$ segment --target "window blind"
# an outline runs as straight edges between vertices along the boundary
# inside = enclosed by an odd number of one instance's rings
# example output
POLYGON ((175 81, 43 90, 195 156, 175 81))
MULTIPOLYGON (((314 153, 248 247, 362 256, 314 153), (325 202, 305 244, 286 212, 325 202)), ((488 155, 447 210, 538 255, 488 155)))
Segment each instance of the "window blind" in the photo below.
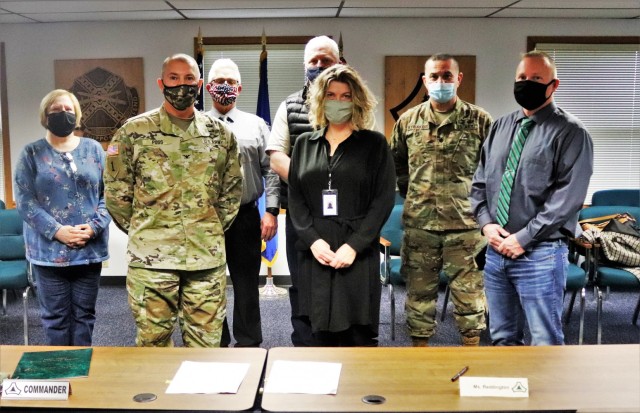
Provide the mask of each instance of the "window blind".
POLYGON ((593 140, 594 148, 594 169, 585 203, 590 205, 592 194, 597 190, 620 188, 640 188, 640 44, 549 44, 537 43, 536 49, 547 52, 556 63, 560 85, 555 94, 555 101, 560 107, 578 117, 589 131, 593 140))
MULTIPOLYGON (((286 97, 303 87, 304 83, 304 44, 294 44, 286 45, 268 45, 268 74, 269 96, 271 117, 273 121, 278 106, 286 97)), ((261 45, 206 45, 203 59, 204 75, 204 81, 207 82, 209 71, 213 62, 220 58, 229 58, 237 64, 241 75, 242 91, 237 101, 237 106, 240 110, 255 114, 257 106, 257 97, 259 85, 259 72, 261 45)), ((207 93, 204 100, 204 111, 209 111, 213 105, 210 97, 207 93)))

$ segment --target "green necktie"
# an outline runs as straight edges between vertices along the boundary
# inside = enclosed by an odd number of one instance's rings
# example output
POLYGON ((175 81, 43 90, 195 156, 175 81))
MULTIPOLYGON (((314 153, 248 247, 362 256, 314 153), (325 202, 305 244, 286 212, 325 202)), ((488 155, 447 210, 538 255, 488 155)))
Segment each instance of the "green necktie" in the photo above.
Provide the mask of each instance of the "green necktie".
POLYGON ((519 161, 521 157, 525 141, 531 128, 534 124, 534 121, 528 118, 524 118, 521 122, 520 126, 513 141, 503 176, 501 182, 500 190, 498 198, 497 213, 497 223, 504 227, 507 223, 509 219, 509 210, 511 194, 514 181, 518 166, 519 161))

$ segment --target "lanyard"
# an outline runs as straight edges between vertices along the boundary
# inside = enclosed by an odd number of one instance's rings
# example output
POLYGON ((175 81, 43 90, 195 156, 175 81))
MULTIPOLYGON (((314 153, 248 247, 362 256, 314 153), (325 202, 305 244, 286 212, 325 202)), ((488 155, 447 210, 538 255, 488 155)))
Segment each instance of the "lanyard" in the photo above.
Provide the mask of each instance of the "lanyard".
POLYGON ((329 145, 328 140, 325 147, 327 150, 328 166, 328 189, 330 190, 332 189, 331 184, 332 186, 332 172, 334 168, 342 154, 342 151, 338 152, 338 148, 336 148, 336 150, 333 155, 334 156, 329 155, 330 147, 330 143, 329 145))

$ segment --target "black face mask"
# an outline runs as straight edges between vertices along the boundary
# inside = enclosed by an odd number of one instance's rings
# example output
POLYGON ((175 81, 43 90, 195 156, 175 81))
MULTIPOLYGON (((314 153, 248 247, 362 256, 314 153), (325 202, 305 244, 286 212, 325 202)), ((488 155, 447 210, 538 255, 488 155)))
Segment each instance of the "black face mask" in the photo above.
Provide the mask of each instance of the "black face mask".
POLYGON ((185 84, 172 87, 168 87, 163 83, 164 88, 163 93, 166 99, 177 111, 182 111, 193 105, 198 95, 198 85, 189 85, 185 84))
POLYGON ((51 131, 55 136, 62 137, 67 137, 72 133, 76 126, 76 115, 71 112, 61 111, 63 112, 59 112, 51 113, 47 115, 47 129, 51 131))
POLYGON ((519 105, 528 110, 533 110, 538 108, 549 98, 546 94, 546 90, 548 86, 555 82, 555 79, 546 84, 544 84, 527 80, 514 82, 514 95, 515 99, 519 105))

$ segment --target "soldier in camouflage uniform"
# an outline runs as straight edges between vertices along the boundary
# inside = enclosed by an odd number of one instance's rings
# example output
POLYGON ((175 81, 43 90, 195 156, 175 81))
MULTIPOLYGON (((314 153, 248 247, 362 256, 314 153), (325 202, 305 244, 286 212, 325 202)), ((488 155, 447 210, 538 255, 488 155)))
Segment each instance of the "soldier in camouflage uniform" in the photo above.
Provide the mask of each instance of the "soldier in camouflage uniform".
POLYGON ((115 223, 129 235, 127 287, 130 305, 137 327, 136 345, 141 346, 172 346, 171 336, 178 318, 185 346, 194 347, 219 347, 223 320, 226 314, 226 288, 224 234, 237 214, 242 193, 242 179, 235 137, 223 124, 195 110, 194 103, 202 84, 197 63, 190 56, 179 54, 165 59, 158 84, 165 97, 162 107, 132 118, 118 130, 108 148, 106 170, 104 175, 106 203, 115 223))
POLYGON ((455 318, 464 345, 478 345, 481 331, 485 329, 485 302, 482 274, 478 269, 474 259, 484 246, 485 242, 472 215, 468 197, 472 178, 478 162, 481 148, 492 121, 487 111, 457 98, 457 90, 463 76, 455 59, 448 54, 438 54, 427 59, 423 81, 430 95, 429 100, 404 113, 394 126, 391 141, 400 193, 406 198, 403 213, 404 235, 401 251, 402 263, 401 272, 407 284, 406 314, 408 327, 414 346, 426 346, 435 329, 436 308, 439 274, 442 270, 448 277, 455 318))

